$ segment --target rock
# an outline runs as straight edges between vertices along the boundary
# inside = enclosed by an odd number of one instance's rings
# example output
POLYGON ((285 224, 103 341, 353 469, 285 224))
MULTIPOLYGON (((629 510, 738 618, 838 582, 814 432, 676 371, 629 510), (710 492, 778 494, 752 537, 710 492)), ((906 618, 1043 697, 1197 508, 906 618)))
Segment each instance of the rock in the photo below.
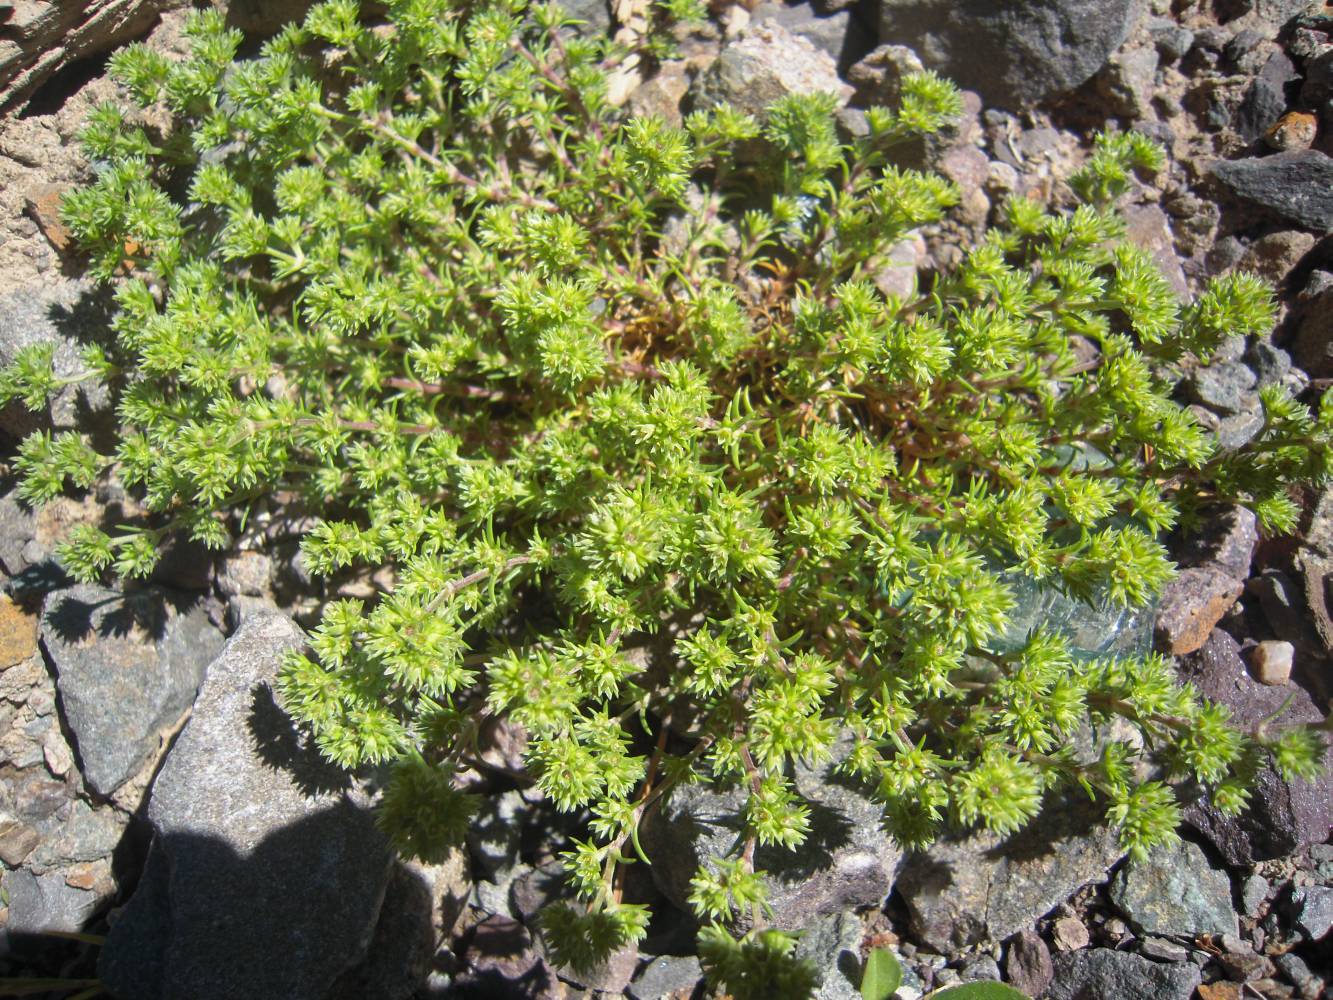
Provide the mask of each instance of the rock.
POLYGON ((1246 404, 1254 400, 1251 391, 1257 380, 1256 374, 1243 364, 1233 363, 1213 364, 1196 369, 1188 383, 1192 397, 1198 402, 1224 415, 1231 415, 1253 407, 1246 404))
POLYGON ((1157 613, 1154 634, 1157 648, 1178 656, 1187 654, 1200 648, 1221 618, 1242 593, 1258 538, 1256 517, 1245 508, 1232 508, 1210 535, 1191 540, 1190 547, 1180 558, 1186 567, 1164 588, 1157 613))
POLYGON ((1200 971, 1191 964, 1163 965, 1130 953, 1101 948, 1076 951, 1058 955, 1054 962, 1054 977, 1045 995, 1046 1000, 1092 1000, 1151 997, 1155 1000, 1189 1000, 1201 980, 1200 971))
POLYGON ((1306 962, 1292 951, 1275 956, 1274 962, 1283 975, 1298 988, 1302 997, 1311 999, 1326 998, 1324 980, 1314 974, 1306 962))
POLYGON ((1139 949, 1140 953, 1158 961, 1175 962, 1184 962, 1188 960, 1189 952, 1185 947, 1164 938, 1146 937, 1140 944, 1139 949))
POLYGON ((1178 61, 1190 50, 1194 42, 1194 32, 1169 18, 1161 17, 1152 17, 1147 20, 1145 24, 1149 36, 1163 60, 1169 63, 1178 61))
POLYGON ((1217 623, 1243 592, 1244 582, 1210 567, 1186 567, 1163 591, 1155 629, 1158 647, 1174 655, 1185 655, 1200 648, 1217 623))
POLYGON ((1256 953, 1248 942, 1238 939, 1232 939, 1229 943, 1224 940, 1223 947, 1227 950, 1218 958, 1219 962, 1230 979, 1240 982, 1247 982, 1257 980, 1271 976, 1274 971, 1273 963, 1266 957, 1256 953))
POLYGON ((749 28, 738 38, 724 46, 716 61, 696 82, 692 89, 696 109, 706 109, 727 101, 740 111, 763 117, 769 106, 787 95, 823 92, 837 94, 842 102, 851 96, 852 90, 839 79, 833 59, 806 39, 794 35, 777 23, 770 21, 749 28))
MULTIPOLYGON (((817 915, 835 913, 861 906, 880 906, 892 888, 902 853, 881 827, 881 807, 864 791, 836 776, 834 769, 850 750, 851 740, 846 737, 836 745, 832 760, 814 769, 798 764, 793 771, 796 790, 811 806, 811 829, 802 848, 792 852, 776 847, 759 847, 754 858, 756 867, 768 873, 768 901, 773 910, 772 926, 799 930, 817 915)), ((652 862, 652 876, 665 896, 682 910, 689 911, 690 880, 709 858, 727 856, 736 843, 747 793, 734 786, 722 792, 701 784, 678 785, 659 808, 649 812, 641 829, 642 844, 652 862)))
POLYGON ((1287 101, 1282 88, 1257 76, 1250 84, 1233 115, 1232 125, 1238 135, 1248 143, 1256 142, 1265 135, 1286 111, 1287 101))
POLYGON ((31 658, 37 651, 38 630, 36 617, 26 612, 7 594, 0 593, 0 671, 31 658))
MULTIPOLYGON (((303 645, 304 633, 288 618, 273 615, 248 619, 209 666, 192 714, 153 785, 146 813, 155 835, 140 885, 112 927, 99 958, 98 972, 109 993, 145 1000, 182 997, 221 1000, 263 997, 323 998, 367 956, 390 880, 391 852, 363 796, 343 774, 306 746, 272 694, 271 686, 285 650, 303 645)), ((381 983, 379 996, 394 997, 410 993, 381 983)))
MULTIPOLYGON (((79 344, 106 340, 109 335, 109 305, 105 295, 85 281, 61 281, 22 288, 0 298, 0 367, 7 366, 20 350, 40 344, 53 345, 53 370, 58 377, 70 377, 87 370, 79 355, 79 344)), ((66 386, 53 396, 49 405, 49 425, 61 430, 75 427, 81 411, 103 411, 111 404, 106 386, 94 380, 66 386)), ((21 401, 15 400, 0 409, 0 429, 19 438, 45 424, 40 414, 31 413, 21 401)))
POLYGON ((847 73, 847 79, 856 89, 856 99, 858 103, 867 107, 877 105, 893 108, 897 106, 900 97, 902 80, 909 75, 923 71, 925 67, 912 49, 902 45, 880 45, 850 67, 847 73))
POLYGON ((914 935, 933 950, 946 952, 990 940, 1001 940, 1033 925, 1036 920, 1069 898, 1080 886, 1106 880, 1107 872, 1124 854, 1113 831, 1100 824, 1098 815, 1085 802, 1053 800, 1035 821, 1019 833, 1004 839, 984 832, 961 839, 940 840, 904 865, 896 886, 908 908, 914 935))
POLYGON ((509 903, 506 908, 512 908, 514 917, 533 926, 545 908, 567 896, 567 882, 562 863, 558 859, 536 868, 522 864, 514 866, 515 875, 508 888, 509 903))
POLYGON ((467 970, 455 980, 454 989, 450 996, 467 1000, 489 1000, 494 997, 503 1000, 561 1000, 566 994, 554 972, 538 952, 527 929, 512 919, 492 915, 476 926, 468 937, 462 954, 467 970))
POLYGON ((1072 90, 1096 74, 1128 36, 1140 11, 1136 0, 1015 0, 999 5, 990 0, 886 0, 881 4, 880 41, 911 46, 927 65, 982 96, 986 106, 1021 110, 1072 90))
POLYGON ((53 871, 39 876, 23 868, 4 872, 2 887, 8 898, 8 916, 2 933, 10 935, 82 931, 102 904, 108 902, 110 893, 99 894, 68 885, 63 873, 53 871))
POLYGON ((210 0, 211 5, 224 13, 228 24, 254 34, 265 35, 276 34, 286 23, 302 20, 315 0, 210 0))
POLYGON ((1333 276, 1324 271, 1315 271, 1298 297, 1299 313, 1293 347, 1293 357, 1313 377, 1326 377, 1333 374, 1333 276))
POLYGON ((811 1000, 860 1000, 859 988, 861 976, 860 944, 864 935, 864 926, 859 917, 849 911, 819 916, 806 925, 794 953, 800 958, 811 963, 816 970, 818 984, 811 1000))
POLYGON ((3 9, 5 21, 4 46, 0 51, 0 107, 7 111, 22 104, 41 84, 76 61, 107 51, 147 30, 161 11, 173 5, 173 0, 30 0, 17 4, 6 4, 3 9))
POLYGON ((1295 17, 1305 12, 1311 5, 1310 0, 1241 0, 1245 10, 1253 15, 1261 24, 1274 31, 1283 27, 1295 17))
POLYGON ((937 171, 957 186, 961 196, 956 212, 958 218, 965 225, 975 228, 985 226, 991 205, 983 190, 989 177, 989 162, 985 154, 973 145, 953 145, 942 153, 935 165, 937 171))
POLYGON ((498 795, 490 795, 482 798, 477 814, 467 832, 467 841, 474 865, 478 871, 488 876, 493 876, 513 866, 517 859, 523 817, 529 810, 519 790, 510 790, 498 795))
POLYGON ((82 800, 73 800, 61 806, 51 818, 59 820, 59 825, 52 829, 43 829, 48 824, 36 823, 44 837, 27 859, 26 866, 38 875, 73 864, 97 861, 110 856, 120 843, 130 818, 111 806, 94 808, 82 800))
POLYGON ((1258 387, 1262 387, 1283 382, 1291 371, 1292 361, 1288 352, 1275 346, 1269 341, 1257 338, 1249 343, 1246 353, 1246 362, 1256 374, 1258 387))
MULTIPOLYGON (((1333 777, 1326 773, 1313 781, 1298 779, 1287 782, 1266 763, 1256 774, 1250 805, 1236 818, 1221 815, 1205 801, 1193 802, 1184 809, 1184 818, 1212 842, 1229 865, 1241 866, 1284 856, 1327 839, 1333 820, 1333 777)), ((1269 725, 1270 731, 1296 724, 1321 721, 1323 716, 1308 693, 1298 686, 1267 687, 1250 678, 1233 637, 1217 629, 1199 651, 1183 658, 1179 665, 1181 678, 1193 684, 1202 696, 1231 708, 1235 724, 1243 729, 1251 728, 1267 717, 1281 711, 1269 725)))
POLYGON ((1225 871, 1212 868, 1200 847, 1184 840, 1171 849, 1159 848, 1143 861, 1131 858, 1111 883, 1110 897, 1139 933, 1190 938, 1203 934, 1237 934, 1238 928, 1232 907, 1230 881, 1225 871))
POLYGON ((1174 240, 1168 215, 1157 204, 1127 205, 1121 212, 1126 225, 1126 237, 1129 241, 1152 254, 1153 258, 1173 289, 1182 299, 1188 296, 1189 290, 1181 262, 1174 249, 1174 240))
POLYGON ((663 1000, 678 996, 690 996, 703 976, 702 968, 697 957, 691 956, 661 956, 648 963, 629 987, 627 991, 632 1000, 663 1000))
POLYGON ((1125 49, 1113 55, 1103 75, 1101 88, 1109 100, 1112 108, 1132 121, 1141 120, 1155 120, 1156 116, 1152 104, 1156 91, 1156 80, 1160 57, 1154 47, 1125 49))
POLYGON ((1078 918, 1074 916, 1065 916, 1057 919, 1052 926, 1052 934, 1055 945, 1061 951, 1072 951, 1086 948, 1090 943, 1090 934, 1085 924, 1078 918))
POLYGON ((1211 169, 1212 174, 1237 196, 1261 206, 1280 216, 1318 233, 1333 231, 1333 159, 1320 152, 1308 149, 1277 153, 1270 156, 1218 162, 1211 169))
POLYGON ((894 296, 905 303, 918 293, 918 270, 927 263, 928 253, 925 241, 918 232, 913 231, 910 235, 893 245, 885 254, 883 266, 875 273, 874 280, 876 287, 886 296, 894 296))
POLYGON ((637 947, 627 946, 619 949, 600 965, 590 971, 578 971, 570 967, 555 964, 548 956, 546 960, 551 963, 557 975, 561 980, 595 993, 621 995, 628 985, 639 963, 637 947))
POLYGON ((40 837, 36 829, 6 811, 0 811, 0 861, 12 868, 18 868, 39 843, 40 837))
POLYGON ((844 58, 858 47, 862 52, 871 46, 861 43, 859 25, 848 8, 825 16, 819 16, 809 2, 790 3, 769 1, 752 8, 751 24, 775 23, 796 36, 806 39, 816 48, 827 54, 838 65, 847 65, 851 60, 844 58))
POLYGON ((963 982, 1000 981, 1002 977, 998 963, 991 955, 982 953, 965 960, 959 969, 960 977, 963 982))
POLYGON ((1316 242, 1314 235, 1296 230, 1285 230, 1267 234, 1255 241, 1247 251, 1241 262, 1241 268, 1256 272, 1275 285, 1282 283, 1289 273, 1314 246, 1316 242))
POLYGON ((559 0, 561 7, 567 15, 582 23, 579 33, 598 38, 609 33, 612 26, 611 10, 606 0, 559 0))
POLYGON ((1236 115, 1235 126, 1238 133, 1248 142, 1254 142, 1266 134, 1286 111, 1286 88, 1300 76, 1291 60, 1280 48, 1270 54, 1247 90, 1236 115))
POLYGON ((1053 977, 1053 964, 1049 950, 1040 936, 1030 928, 1020 932, 1010 940, 1006 954, 1005 978, 1015 988, 1030 997, 1040 997, 1053 977))
POLYGON ((62 707, 76 741, 85 782, 98 795, 107 796, 136 773, 158 748, 161 734, 174 725, 193 700, 208 663, 222 646, 223 638, 199 603, 183 609, 180 596, 153 588, 124 594, 88 583, 49 594, 43 606, 41 642, 55 668, 62 707))
POLYGON ((1333 887, 1321 886, 1296 887, 1292 890, 1288 906, 1291 913, 1294 927, 1307 939, 1313 941, 1322 940, 1333 928, 1333 887))
POLYGON ((330 1000, 364 1000, 369 997, 406 1000, 414 985, 426 979, 439 948, 447 942, 464 910, 471 886, 466 858, 463 852, 455 848, 444 862, 437 864, 398 860, 393 866, 366 960, 342 975, 330 992, 330 1000))
POLYGON ((264 597, 271 595, 272 587, 273 565, 271 557, 265 553, 256 551, 242 551, 230 555, 219 561, 215 579, 216 586, 221 595, 228 598, 239 596, 264 597))
POLYGON ((1242 886, 1241 899, 1242 906, 1241 910, 1242 914, 1252 918, 1256 918, 1261 915, 1261 909, 1267 900, 1271 890, 1270 883, 1260 875, 1254 874, 1246 878, 1242 886))
POLYGON ((1256 405, 1256 409, 1220 419, 1216 430, 1219 448, 1224 451, 1235 451, 1247 445, 1264 427, 1264 418, 1261 410, 1256 405))
POLYGON ((1261 642, 1250 651, 1249 662, 1252 676, 1262 684, 1273 686, 1285 685, 1290 678, 1296 649, 1291 642, 1276 640, 1266 640, 1261 642))

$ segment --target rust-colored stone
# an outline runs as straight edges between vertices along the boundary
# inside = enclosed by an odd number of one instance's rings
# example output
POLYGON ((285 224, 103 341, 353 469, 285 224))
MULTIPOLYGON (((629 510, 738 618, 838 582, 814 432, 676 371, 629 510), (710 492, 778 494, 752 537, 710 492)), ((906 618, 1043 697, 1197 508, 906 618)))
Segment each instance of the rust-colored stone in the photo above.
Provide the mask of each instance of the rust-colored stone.
POLYGON ((0 594, 0 670, 24 662, 37 652, 37 625, 36 618, 19 607, 6 595, 0 594))

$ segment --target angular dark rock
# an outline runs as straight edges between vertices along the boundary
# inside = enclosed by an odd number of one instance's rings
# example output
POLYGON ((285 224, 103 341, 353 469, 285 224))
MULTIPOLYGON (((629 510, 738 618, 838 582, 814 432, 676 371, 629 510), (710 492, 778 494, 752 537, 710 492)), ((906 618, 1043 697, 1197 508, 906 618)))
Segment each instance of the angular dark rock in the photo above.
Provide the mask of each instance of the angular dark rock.
POLYGON ((1318 941, 1327 936, 1333 928, 1333 887, 1312 885, 1293 889, 1288 905, 1294 925, 1307 940, 1318 941))
POLYGON ((1054 969, 1050 952, 1044 940, 1033 929, 1025 929, 1013 937, 1008 944, 1005 963, 1005 978, 1015 988, 1030 997, 1039 997, 1049 984, 1054 974, 1054 969))
POLYGON ((1131 859, 1111 882, 1110 898, 1139 933, 1190 938, 1200 934, 1237 934, 1238 928, 1232 905, 1230 880, 1226 872, 1212 867, 1201 849, 1193 843, 1183 841, 1172 848, 1156 850, 1144 860, 1131 859))
MULTIPOLYGON (((153 785, 147 816, 155 835, 141 884, 113 926, 99 957, 99 975, 111 994, 143 1000, 252 1000, 259 997, 326 1000, 337 982, 367 957, 390 879, 391 850, 362 794, 306 744, 275 700, 270 687, 284 652, 305 642, 303 632, 287 618, 271 615, 249 618, 210 665, 192 714, 153 785)), ((414 983, 378 984, 376 996, 405 997, 414 983)))
POLYGON ((639 975, 630 985, 627 991, 632 1000, 659 1000, 677 993, 690 993, 704 976, 698 958, 694 956, 660 956, 646 965, 639 975))
POLYGON ((1277 215, 1319 233, 1333 231, 1333 159, 1318 151, 1306 149, 1232 161, 1219 161, 1212 166, 1211 173, 1236 196, 1265 208, 1277 215))
POLYGON ((882 44, 905 44, 916 50, 928 67, 941 71, 965 88, 980 93, 988 107, 1025 108, 1070 91, 1092 77, 1128 37, 1141 9, 1137 0, 1012 0, 1003 4, 989 0, 883 0, 879 38, 882 44))
POLYGON ((895 885, 909 909, 913 934, 931 949, 944 953, 989 940, 1002 940, 1027 927, 1065 901, 1082 885, 1104 882, 1111 867, 1124 855, 1114 831, 1099 822, 1097 812, 1084 801, 1053 800, 1032 824, 1008 839, 981 832, 962 839, 941 840, 907 860, 895 885))
MULTIPOLYGON (((767 872, 774 927, 800 929, 816 915, 881 904, 892 888, 902 852, 881 826, 881 808, 866 792, 833 772, 840 756, 835 749, 834 759, 814 770, 798 764, 794 776, 797 791, 811 804, 811 831, 802 847, 793 852, 776 847, 759 847, 755 859, 756 867, 767 872)), ((690 881, 707 858, 727 856, 738 842, 746 793, 737 786, 721 792, 700 784, 678 785, 658 809, 649 812, 642 829, 641 841, 652 863, 652 876, 665 896, 683 910, 689 910, 690 881)), ((850 741, 840 744, 844 758, 850 741)))
POLYGON ((1156 1000, 1189 1000, 1202 979, 1199 969, 1191 963, 1164 965, 1130 953, 1104 948, 1093 948, 1058 955, 1054 961, 1054 977, 1045 995, 1046 1000, 1110 1000, 1114 998, 1152 998, 1156 1000))
POLYGON ((1243 591, 1258 537, 1256 517, 1245 508, 1232 508, 1211 533, 1191 539, 1179 558, 1184 567, 1175 579, 1168 584, 1161 595, 1155 628, 1155 638, 1158 648, 1174 655, 1184 655, 1199 649, 1208 638, 1214 627, 1243 591))
MULTIPOLYGON (((1333 776, 1326 774, 1312 781, 1286 781, 1267 764, 1258 771, 1249 807, 1237 817, 1224 816, 1203 800, 1189 804, 1184 811, 1185 819, 1215 845, 1228 864, 1239 866, 1280 857, 1327 839, 1333 820, 1333 776)), ((1250 678, 1234 638, 1220 630, 1214 630, 1205 645, 1197 652, 1180 660, 1180 676, 1194 685, 1204 697, 1230 707, 1237 725, 1247 729, 1283 709, 1269 727, 1272 731, 1288 725, 1319 721, 1324 717, 1306 690, 1295 686, 1267 687, 1250 678)))
POLYGON ((209 620, 202 604, 185 604, 182 596, 154 588, 123 593, 84 583, 47 596, 41 619, 41 642, 56 671, 61 704, 76 742, 84 779, 93 791, 105 797, 134 775, 158 747, 161 732, 172 725, 190 705, 210 660, 222 648, 223 636, 209 620))

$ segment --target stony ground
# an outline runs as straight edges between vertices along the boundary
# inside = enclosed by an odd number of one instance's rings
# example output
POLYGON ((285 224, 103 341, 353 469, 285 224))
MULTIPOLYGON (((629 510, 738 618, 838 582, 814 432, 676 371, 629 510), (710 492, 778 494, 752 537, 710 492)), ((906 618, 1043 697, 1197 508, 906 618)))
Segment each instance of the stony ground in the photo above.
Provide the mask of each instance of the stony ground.
MULTIPOLYGON (((368 816, 374 783, 354 783, 310 755, 268 692, 278 658, 329 595, 372 593, 376 581, 311 582, 296 555, 297 526, 259 515, 237 553, 216 561, 182 547, 149 586, 127 591, 72 585, 51 555, 65 528, 133 505, 110 484, 34 514, 14 499, 8 474, 0 482, 0 974, 96 977, 119 998, 211 998, 704 996, 690 922, 674 903, 727 802, 705 795, 674 797, 645 832, 656 865, 628 889, 661 905, 648 941, 583 982, 547 962, 533 919, 558 889, 553 862, 567 831, 520 775, 522 733, 499 727, 488 733, 488 771, 470 778, 485 802, 466 849, 436 867, 395 861, 368 816), (50 936, 81 930, 108 937, 102 945, 50 936)), ((1238 446, 1259 430, 1257 388, 1278 381, 1312 401, 1333 377, 1333 6, 1293 0, 889 0, 718 7, 714 23, 683 40, 683 59, 619 81, 633 111, 671 116, 720 98, 754 111, 790 90, 835 90, 847 101, 841 125, 854 133, 868 104, 892 101, 901 74, 928 65, 970 87, 959 128, 912 156, 957 181, 965 198, 950 222, 905 243, 881 282, 890 291, 950 262, 1011 192, 1068 205, 1068 185, 1096 128, 1141 129, 1168 148, 1170 166, 1123 205, 1131 237, 1151 250, 1182 294, 1229 267, 1259 271, 1280 289, 1281 319, 1270 337, 1232 342, 1182 390, 1224 446, 1238 446)), ((900 1000, 961 980, 1002 978, 1032 996, 1225 1000, 1328 996, 1333 978, 1333 780, 1290 783, 1263 773, 1252 809, 1237 821, 1193 805, 1182 844, 1135 863, 1074 804, 1058 803, 1021 837, 952 840, 907 859, 878 832, 873 804, 815 772, 800 775, 803 790, 851 820, 852 837, 779 873, 777 896, 823 974, 822 998, 855 997, 845 973, 869 947, 893 947, 908 971, 900 1000)), ((0 362, 26 343, 52 339, 70 361, 74 344, 105 329, 107 303, 86 284, 55 209, 61 192, 87 174, 74 138, 89 108, 115 92, 102 75, 106 46, 142 35, 167 53, 178 49, 181 12, 166 0, 0 3, 0 362)), ((1112 620, 1038 602, 1030 611, 1108 648, 1156 647, 1179 656, 1181 674, 1244 721, 1321 719, 1333 688, 1333 492, 1305 497, 1306 517, 1295 539, 1260 539, 1250 516, 1231 514, 1175 547, 1183 571, 1154 613, 1112 620)), ((249 32, 270 31, 302 3, 212 0, 249 32)), ((103 403, 94 389, 57 399, 49 420, 68 427, 103 403)), ((0 464, 32 421, 13 407, 0 413, 0 464)), ((617 30, 612 10, 597 0, 569 0, 593 30, 617 30)))

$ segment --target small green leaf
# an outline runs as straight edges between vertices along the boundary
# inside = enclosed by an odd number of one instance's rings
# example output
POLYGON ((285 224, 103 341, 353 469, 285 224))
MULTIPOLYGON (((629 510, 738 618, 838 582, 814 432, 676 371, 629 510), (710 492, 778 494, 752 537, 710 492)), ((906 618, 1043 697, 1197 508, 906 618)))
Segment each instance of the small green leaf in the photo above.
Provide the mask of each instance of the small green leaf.
POLYGON ((895 955, 887 949, 878 948, 871 951, 866 961, 860 991, 863 1000, 889 1000, 901 984, 903 977, 902 969, 895 955))
POLYGON ((1028 1000, 1027 996, 1011 987, 997 982, 975 982, 950 987, 929 994, 922 1000, 1028 1000))

